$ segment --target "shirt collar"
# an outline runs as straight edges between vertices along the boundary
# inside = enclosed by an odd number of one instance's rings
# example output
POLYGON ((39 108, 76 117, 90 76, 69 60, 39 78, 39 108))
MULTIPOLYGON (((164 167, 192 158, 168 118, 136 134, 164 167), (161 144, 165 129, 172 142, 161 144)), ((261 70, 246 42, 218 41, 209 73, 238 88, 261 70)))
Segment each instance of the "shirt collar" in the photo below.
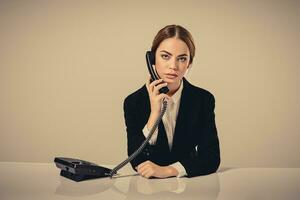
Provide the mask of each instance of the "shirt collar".
POLYGON ((176 104, 179 100, 181 96, 183 88, 183 81, 181 80, 179 89, 173 94, 171 98, 172 98, 172 101, 176 104))

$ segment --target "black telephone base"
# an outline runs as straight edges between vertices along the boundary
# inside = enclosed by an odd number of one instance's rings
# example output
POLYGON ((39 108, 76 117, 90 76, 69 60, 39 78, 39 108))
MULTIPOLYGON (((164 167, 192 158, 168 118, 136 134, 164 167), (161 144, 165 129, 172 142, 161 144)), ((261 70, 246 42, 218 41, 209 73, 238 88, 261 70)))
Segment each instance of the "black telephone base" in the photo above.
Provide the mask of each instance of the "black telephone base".
POLYGON ((54 161, 56 165, 59 169, 61 169, 60 175, 64 177, 72 180, 77 182, 92 179, 104 177, 109 177, 110 175, 111 169, 105 167, 99 166, 96 164, 86 161, 78 159, 73 158, 57 157, 56 157, 54 161))
POLYGON ((94 179, 99 178, 105 177, 107 176, 102 176, 86 175, 74 174, 70 172, 63 170, 61 170, 60 175, 64 177, 72 180, 78 182, 86 180, 94 179))

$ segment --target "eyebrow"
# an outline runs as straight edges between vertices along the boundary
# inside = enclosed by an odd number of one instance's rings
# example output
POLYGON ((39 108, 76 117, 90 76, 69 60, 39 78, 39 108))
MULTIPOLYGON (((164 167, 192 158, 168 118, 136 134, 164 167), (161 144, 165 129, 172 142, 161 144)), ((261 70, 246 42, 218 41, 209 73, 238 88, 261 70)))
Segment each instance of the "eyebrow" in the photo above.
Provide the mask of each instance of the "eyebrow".
MULTIPOLYGON (((162 52, 166 53, 171 56, 173 55, 169 52, 165 50, 161 50, 160 52, 162 52)), ((184 53, 185 54, 181 54, 176 57, 184 56, 188 56, 188 55, 184 53)))

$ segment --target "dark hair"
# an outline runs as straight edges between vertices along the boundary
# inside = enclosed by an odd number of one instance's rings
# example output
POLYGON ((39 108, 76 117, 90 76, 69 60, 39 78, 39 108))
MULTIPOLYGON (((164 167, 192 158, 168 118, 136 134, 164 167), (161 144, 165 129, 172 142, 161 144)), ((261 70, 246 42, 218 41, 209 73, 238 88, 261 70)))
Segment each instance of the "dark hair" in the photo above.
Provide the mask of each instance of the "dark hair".
POLYGON ((155 55, 157 49, 161 42, 166 39, 175 37, 185 42, 189 49, 190 53, 190 65, 193 61, 193 60, 195 53, 195 48, 194 41, 190 32, 183 27, 179 25, 167 25, 158 32, 153 41, 152 45, 151 50, 154 54, 155 55))

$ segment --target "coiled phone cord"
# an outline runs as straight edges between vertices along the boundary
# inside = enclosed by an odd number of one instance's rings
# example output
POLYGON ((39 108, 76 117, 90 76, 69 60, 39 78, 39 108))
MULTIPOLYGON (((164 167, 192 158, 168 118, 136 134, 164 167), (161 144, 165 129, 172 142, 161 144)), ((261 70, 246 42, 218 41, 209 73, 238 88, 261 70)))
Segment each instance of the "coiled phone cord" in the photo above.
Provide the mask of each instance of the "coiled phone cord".
POLYGON ((151 129, 148 136, 147 137, 140 147, 132 154, 131 153, 130 157, 129 157, 114 168, 113 168, 109 174, 109 175, 111 179, 113 175, 117 173, 117 171, 121 169, 123 167, 129 162, 135 158, 138 154, 140 154, 147 144, 151 138, 162 118, 166 111, 167 107, 167 101, 165 100, 163 100, 162 107, 160 114, 155 123, 151 129))

